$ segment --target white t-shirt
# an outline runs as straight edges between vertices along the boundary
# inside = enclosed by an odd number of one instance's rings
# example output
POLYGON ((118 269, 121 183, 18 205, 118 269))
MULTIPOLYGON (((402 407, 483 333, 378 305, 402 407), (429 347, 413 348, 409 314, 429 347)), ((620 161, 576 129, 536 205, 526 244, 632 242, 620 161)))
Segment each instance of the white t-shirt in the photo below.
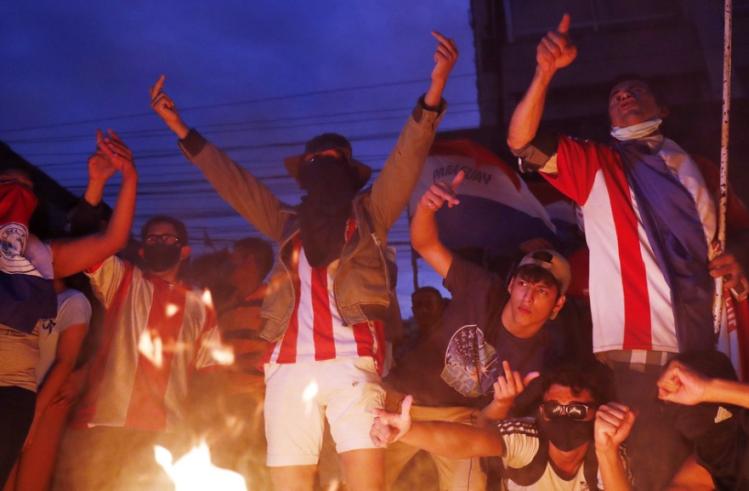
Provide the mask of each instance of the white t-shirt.
MULTIPOLYGON (((502 421, 498 426, 505 445, 505 454, 502 459, 503 465, 507 468, 519 469, 529 465, 533 460, 539 450, 540 440, 537 427, 532 419, 510 419, 502 421)), ((550 463, 547 463, 543 473, 536 482, 528 486, 522 486, 509 479, 503 479, 504 488, 508 491, 524 490, 565 491, 586 491, 590 489, 585 478, 585 466, 582 464, 572 479, 567 480, 558 475, 550 463)), ((602 479, 599 470, 597 474, 597 488, 603 489, 602 479)), ((621 455, 626 469, 627 463, 623 451, 621 455)))
POLYGON ((92 313, 90 302, 82 293, 74 289, 67 289, 57 295, 58 311, 56 318, 41 329, 39 335, 39 360, 36 366, 36 376, 37 384, 41 384, 53 363, 56 357, 57 346, 60 334, 70 326, 84 324, 88 326, 92 313))

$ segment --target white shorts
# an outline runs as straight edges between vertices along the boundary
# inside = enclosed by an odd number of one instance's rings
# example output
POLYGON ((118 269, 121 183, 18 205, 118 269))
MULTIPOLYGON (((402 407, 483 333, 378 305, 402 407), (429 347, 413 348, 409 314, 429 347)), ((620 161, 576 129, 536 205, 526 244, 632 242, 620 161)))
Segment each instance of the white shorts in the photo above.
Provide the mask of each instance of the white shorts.
POLYGON ((384 406, 384 392, 372 358, 364 357, 282 364, 270 363, 265 365, 266 392, 265 397, 265 427, 268 446, 267 465, 273 467, 317 464, 322 443, 325 416, 328 421, 333 439, 338 453, 354 450, 375 448, 369 435, 374 416, 370 411, 384 406))

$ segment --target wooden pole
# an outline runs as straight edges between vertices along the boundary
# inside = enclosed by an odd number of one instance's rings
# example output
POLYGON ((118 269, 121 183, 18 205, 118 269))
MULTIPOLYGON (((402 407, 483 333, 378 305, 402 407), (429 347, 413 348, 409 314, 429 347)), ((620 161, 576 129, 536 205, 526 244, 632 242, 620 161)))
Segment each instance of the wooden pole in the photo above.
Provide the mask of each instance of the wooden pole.
MULTIPOLYGON (((732 46, 732 0, 724 0, 724 39, 723 62, 722 107, 721 138, 719 195, 718 210, 718 224, 717 239, 721 252, 725 250, 726 240, 726 222, 728 191, 729 141, 731 97, 731 88, 732 56, 731 52, 732 46)), ((723 304, 723 280, 719 277, 716 281, 716 287, 713 306, 713 318, 715 334, 719 332, 722 318, 723 304)))

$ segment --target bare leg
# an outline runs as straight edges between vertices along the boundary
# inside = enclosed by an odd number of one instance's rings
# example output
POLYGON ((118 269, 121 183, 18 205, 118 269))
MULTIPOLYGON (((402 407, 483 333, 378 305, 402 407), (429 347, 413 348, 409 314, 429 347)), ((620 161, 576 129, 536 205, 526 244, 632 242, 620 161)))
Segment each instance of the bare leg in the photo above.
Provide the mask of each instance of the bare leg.
POLYGON ((362 449, 340 453, 341 465, 345 481, 349 490, 354 491, 380 491, 384 490, 384 466, 385 454, 384 449, 362 449))
POLYGON ((317 465, 306 465, 302 466, 270 467, 270 474, 274 489, 278 491, 312 491, 314 488, 314 484, 317 465))

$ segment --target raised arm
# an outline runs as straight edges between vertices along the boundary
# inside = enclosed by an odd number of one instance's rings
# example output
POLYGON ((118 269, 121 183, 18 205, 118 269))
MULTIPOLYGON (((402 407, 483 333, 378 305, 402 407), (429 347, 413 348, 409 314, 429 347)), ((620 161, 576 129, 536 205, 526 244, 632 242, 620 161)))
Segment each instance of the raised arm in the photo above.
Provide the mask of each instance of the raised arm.
POLYGON ((455 42, 436 32, 432 32, 438 43, 434 55, 435 66, 431 74, 431 84, 404 127, 379 176, 372 185, 371 198, 373 216, 379 225, 379 231, 388 230, 401 214, 421 173, 425 161, 432 144, 445 106, 442 95, 450 73, 458 59, 458 51, 455 42))
POLYGON ((658 381, 659 398, 666 401, 690 406, 705 402, 731 404, 749 409, 749 385, 729 380, 705 377, 678 361, 672 361, 658 381))
POLYGON ((446 203, 451 207, 458 205, 459 201, 456 197, 455 192, 464 178, 464 171, 459 171, 450 184, 439 182, 433 184, 420 199, 411 222, 411 238, 412 246, 433 269, 445 279, 452 263, 453 257, 452 253, 440 240, 434 214, 446 203))
POLYGON ((163 90, 165 78, 162 74, 150 91, 152 108, 174 134, 178 137, 180 148, 187 159, 198 167, 216 191, 234 210, 251 223, 262 233, 273 240, 279 240, 283 232, 283 226, 287 217, 282 211, 282 204, 269 188, 263 184, 247 170, 240 166, 221 150, 209 142, 199 133, 187 125, 181 118, 174 102, 163 90))
POLYGON ((615 491, 627 491, 632 489, 622 457, 620 447, 629 435, 635 420, 635 414, 628 407, 621 404, 612 402, 599 407, 597 411, 594 425, 595 441, 595 451, 603 484, 603 489, 615 491))
POLYGON ((52 243, 54 271, 55 277, 62 278, 79 272, 107 258, 125 247, 129 237, 134 212, 138 177, 133 161, 132 152, 113 131, 109 130, 107 136, 97 132, 97 151, 110 160, 115 169, 121 173, 122 179, 120 190, 114 211, 105 231, 78 239, 56 241, 52 243))
POLYGON ((382 410, 375 410, 376 417, 370 433, 373 441, 376 445, 384 447, 396 441, 402 441, 407 444, 447 458, 458 459, 486 456, 503 456, 505 452, 504 442, 499 432, 493 428, 482 428, 459 423, 436 421, 421 421, 413 422, 410 417, 410 409, 413 399, 409 396, 403 400, 400 414, 386 412, 382 410))
POLYGON ((553 77, 557 70, 565 67, 574 61, 577 55, 577 49, 571 42, 568 34, 570 23, 570 15, 565 13, 555 31, 549 31, 537 46, 536 60, 537 64, 533 78, 524 96, 514 110, 508 131, 507 144, 511 150, 516 151, 521 149, 533 140, 538 129, 543 113, 547 91, 553 77))

